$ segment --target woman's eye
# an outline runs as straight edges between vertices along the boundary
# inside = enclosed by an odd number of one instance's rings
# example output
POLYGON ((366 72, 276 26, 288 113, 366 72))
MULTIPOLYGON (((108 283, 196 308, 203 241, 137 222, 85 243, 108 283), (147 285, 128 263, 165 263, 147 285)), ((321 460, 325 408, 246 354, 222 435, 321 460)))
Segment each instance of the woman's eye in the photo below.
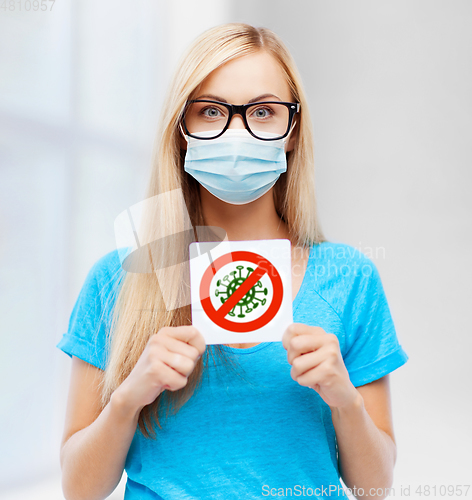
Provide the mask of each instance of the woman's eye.
POLYGON ((272 113, 270 109, 265 107, 263 108, 258 108, 252 112, 252 115, 254 118, 261 119, 269 117, 272 113))
POLYGON ((204 108, 201 112, 203 115, 209 118, 216 118, 221 116, 221 112, 218 108, 212 107, 207 107, 209 108, 204 108))

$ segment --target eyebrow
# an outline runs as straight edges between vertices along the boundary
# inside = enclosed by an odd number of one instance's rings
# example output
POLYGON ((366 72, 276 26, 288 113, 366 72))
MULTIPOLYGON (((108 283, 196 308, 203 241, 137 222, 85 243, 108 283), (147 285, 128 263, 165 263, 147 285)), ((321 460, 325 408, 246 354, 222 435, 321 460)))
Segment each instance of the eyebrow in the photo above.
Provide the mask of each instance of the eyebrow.
MULTIPOLYGON (((267 93, 258 96, 248 101, 248 104, 251 103, 257 102, 262 99, 269 98, 267 97, 272 97, 280 101, 282 100, 277 96, 273 94, 267 93)), ((195 99, 197 99, 197 100, 201 99, 205 99, 205 98, 222 102, 227 103, 227 102, 224 98, 211 94, 204 94, 195 99)))

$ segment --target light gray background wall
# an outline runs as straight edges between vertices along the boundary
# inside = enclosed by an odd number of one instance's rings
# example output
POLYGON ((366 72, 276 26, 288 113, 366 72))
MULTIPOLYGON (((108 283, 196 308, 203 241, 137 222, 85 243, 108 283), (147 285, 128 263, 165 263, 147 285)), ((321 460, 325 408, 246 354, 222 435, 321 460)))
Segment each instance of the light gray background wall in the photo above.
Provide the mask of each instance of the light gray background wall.
POLYGON ((398 445, 395 486, 410 484, 415 485, 468 484, 472 482, 470 454, 472 435, 469 422, 472 407, 471 366, 472 328, 468 314, 472 298, 472 267, 470 258, 472 241, 472 94, 472 3, 467 1, 405 0, 388 1, 366 0, 328 2, 319 0, 263 1, 240 0, 233 4, 232 19, 271 28, 283 38, 296 59, 308 94, 315 133, 315 155, 320 218, 328 239, 349 243, 367 252, 378 250, 373 259, 380 271, 400 341, 410 358, 406 365, 391 374, 395 431, 398 445))
MULTIPOLYGON (((153 138, 164 91, 179 54, 194 36, 213 24, 241 20, 270 27, 283 37, 298 63, 308 95, 315 133, 318 204, 322 226, 329 239, 348 243, 371 255, 380 271, 400 339, 411 360, 392 375, 393 407, 399 453, 395 485, 472 484, 468 457, 471 444, 470 419, 470 328, 467 315, 471 297, 471 202, 466 190, 471 186, 472 78, 472 4, 467 1, 413 0, 409 1, 231 0, 172 1, 136 0, 131 10, 129 2, 106 0, 101 2, 64 0, 56 3, 51 13, 0 12, 0 307, 1 326, 0 487, 2 499, 59 499, 60 495, 58 446, 61 438, 70 365, 69 359, 54 346, 66 328, 70 312, 88 270, 97 259, 114 247, 113 220, 122 210, 141 200, 148 171, 153 138)), ((113 498, 122 497, 122 484, 113 498)))

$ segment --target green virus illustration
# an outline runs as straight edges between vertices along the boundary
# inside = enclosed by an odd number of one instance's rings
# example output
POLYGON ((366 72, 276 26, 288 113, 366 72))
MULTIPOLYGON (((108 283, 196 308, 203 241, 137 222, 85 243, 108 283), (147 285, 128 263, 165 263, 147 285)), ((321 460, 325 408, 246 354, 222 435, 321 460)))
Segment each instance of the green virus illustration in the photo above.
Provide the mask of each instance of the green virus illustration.
MULTIPOLYGON (((242 272, 246 266, 239 265, 235 268, 239 271, 232 271, 222 279, 217 280, 216 287, 222 286, 225 287, 221 290, 216 289, 215 296, 220 297, 221 303, 225 303, 229 298, 249 276, 254 270, 253 268, 247 266, 247 275, 243 277, 242 272)), ((228 314, 230 316, 236 316, 235 310, 237 307, 241 308, 237 317, 242 318, 256 309, 259 305, 264 306, 266 303, 266 298, 261 299, 255 294, 261 294, 267 296, 268 292, 267 288, 263 288, 261 281, 258 281, 240 300, 232 309, 228 314), (260 290, 255 289, 260 287, 260 290)))

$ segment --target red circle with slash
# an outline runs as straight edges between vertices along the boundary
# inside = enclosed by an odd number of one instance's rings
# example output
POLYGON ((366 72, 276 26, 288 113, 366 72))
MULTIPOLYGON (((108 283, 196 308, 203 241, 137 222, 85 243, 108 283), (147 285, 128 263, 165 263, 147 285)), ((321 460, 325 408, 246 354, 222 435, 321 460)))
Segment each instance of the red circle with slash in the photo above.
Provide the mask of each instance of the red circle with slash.
POLYGON ((200 285, 200 298, 203 309, 209 318, 217 325, 226 330, 236 332, 245 333, 259 329, 269 323, 275 316, 279 310, 282 303, 283 295, 283 285, 281 277, 275 267, 266 259, 260 255, 252 252, 244 251, 234 251, 219 257, 207 268, 203 275, 200 285), (272 282, 273 292, 273 297, 270 305, 266 312, 256 319, 245 323, 231 321, 225 318, 229 312, 249 291, 266 272, 272 282), (221 268, 227 264, 239 261, 245 261, 253 263, 258 266, 223 304, 219 309, 215 309, 211 301, 210 294, 210 285, 213 277, 221 268))

